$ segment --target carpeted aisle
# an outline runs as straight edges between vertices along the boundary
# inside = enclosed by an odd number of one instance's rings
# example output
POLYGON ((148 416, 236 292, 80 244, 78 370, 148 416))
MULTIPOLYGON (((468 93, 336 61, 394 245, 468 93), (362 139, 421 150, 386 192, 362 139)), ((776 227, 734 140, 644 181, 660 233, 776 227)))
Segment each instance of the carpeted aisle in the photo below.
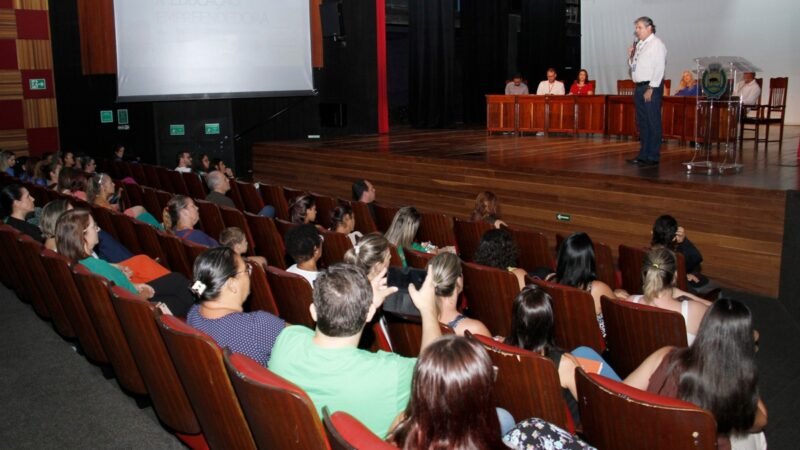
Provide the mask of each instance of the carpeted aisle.
POLYGON ((177 449, 184 448, 179 441, 161 426, 151 408, 138 409, 134 399, 122 392, 114 379, 104 379, 100 368, 91 364, 82 356, 77 354, 70 343, 62 339, 49 324, 38 317, 29 305, 22 303, 13 292, 0 285, 0 396, 0 447, 19 449, 68 448, 132 448, 177 449))

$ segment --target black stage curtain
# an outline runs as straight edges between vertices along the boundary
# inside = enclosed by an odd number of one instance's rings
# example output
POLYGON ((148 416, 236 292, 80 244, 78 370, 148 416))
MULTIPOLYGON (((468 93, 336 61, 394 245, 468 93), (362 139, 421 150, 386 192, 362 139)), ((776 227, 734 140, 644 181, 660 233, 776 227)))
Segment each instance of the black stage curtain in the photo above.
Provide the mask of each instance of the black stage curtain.
POLYGON ((531 94, 534 94, 539 82, 546 79, 546 71, 548 67, 554 67, 558 73, 558 79, 565 82, 565 89, 569 89, 572 80, 564 80, 565 45, 564 41, 565 27, 565 0, 521 0, 521 23, 518 58, 520 69, 524 78, 527 78, 531 94))
POLYGON ((514 75, 507 72, 510 0, 461 0, 461 32, 464 39, 464 48, 462 60, 463 76, 463 116, 465 122, 485 123, 486 117, 485 94, 503 94, 506 81, 514 75))
POLYGON ((454 83, 454 57, 455 53, 454 6, 453 0, 409 0, 409 117, 411 125, 418 128, 444 128, 453 125, 454 83))

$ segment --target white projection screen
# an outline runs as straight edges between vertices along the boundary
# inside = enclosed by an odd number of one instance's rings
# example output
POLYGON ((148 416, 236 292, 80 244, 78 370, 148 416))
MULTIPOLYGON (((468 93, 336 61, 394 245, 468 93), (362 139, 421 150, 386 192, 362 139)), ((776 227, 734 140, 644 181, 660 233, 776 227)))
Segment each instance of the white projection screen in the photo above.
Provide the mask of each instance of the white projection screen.
POLYGON ((768 100, 767 84, 770 77, 789 77, 786 124, 800 124, 800 47, 797 43, 796 21, 800 16, 800 0, 772 0, 763 2, 748 0, 581 0, 581 22, 582 30, 581 51, 582 65, 598 83, 598 92, 602 94, 616 93, 616 80, 628 78, 626 51, 633 41, 634 20, 640 16, 650 16, 656 25, 658 35, 665 43, 668 49, 666 77, 672 80, 672 87, 677 86, 682 70, 693 69, 693 58, 705 56, 742 56, 763 70, 757 76, 764 79, 762 103, 768 100))
POLYGON ((313 94, 309 0, 114 0, 116 34, 118 97, 120 101, 134 101, 308 95, 313 94))

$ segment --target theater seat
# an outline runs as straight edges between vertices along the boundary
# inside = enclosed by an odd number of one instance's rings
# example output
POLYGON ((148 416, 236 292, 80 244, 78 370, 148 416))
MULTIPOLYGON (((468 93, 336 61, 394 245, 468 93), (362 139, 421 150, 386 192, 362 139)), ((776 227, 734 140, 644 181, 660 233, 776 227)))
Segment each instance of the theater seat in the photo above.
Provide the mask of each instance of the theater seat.
POLYGON ((606 346, 597 319, 594 300, 590 293, 576 288, 565 286, 537 279, 531 281, 545 290, 553 299, 554 332, 556 344, 563 349, 573 349, 580 346, 587 346, 602 354, 606 346))
POLYGON ((338 411, 331 414, 327 407, 323 407, 323 420, 326 433, 330 443, 332 450, 387 450, 399 448, 386 442, 376 435, 355 418, 346 412, 338 411))
POLYGON ((267 276, 277 307, 281 314, 281 318, 292 324, 304 325, 313 329, 315 325, 309 311, 309 307, 312 302, 312 287, 304 277, 273 267, 267 266, 267 276))

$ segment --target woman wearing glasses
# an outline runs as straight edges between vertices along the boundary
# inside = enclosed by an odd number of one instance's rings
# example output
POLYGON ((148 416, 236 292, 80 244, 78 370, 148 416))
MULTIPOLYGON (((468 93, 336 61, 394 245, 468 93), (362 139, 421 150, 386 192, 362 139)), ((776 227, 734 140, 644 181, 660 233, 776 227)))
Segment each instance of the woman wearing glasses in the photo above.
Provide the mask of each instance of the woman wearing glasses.
POLYGON ((233 352, 243 354, 267 366, 275 340, 286 325, 282 319, 263 311, 244 312, 243 306, 250 293, 250 274, 253 268, 229 247, 218 247, 206 251, 196 258, 193 269, 193 283, 191 289, 200 301, 189 310, 186 321, 189 325, 209 335, 222 347, 229 347, 233 352))
POLYGON ((93 273, 102 276, 117 285, 146 300, 163 303, 174 315, 184 317, 194 301, 190 292, 188 279, 178 273, 170 272, 165 269, 154 278, 148 277, 146 282, 138 282, 133 271, 124 265, 115 265, 98 257, 94 249, 98 245, 100 229, 87 209, 72 209, 63 213, 57 222, 55 232, 56 248, 59 254, 76 261, 93 273))

